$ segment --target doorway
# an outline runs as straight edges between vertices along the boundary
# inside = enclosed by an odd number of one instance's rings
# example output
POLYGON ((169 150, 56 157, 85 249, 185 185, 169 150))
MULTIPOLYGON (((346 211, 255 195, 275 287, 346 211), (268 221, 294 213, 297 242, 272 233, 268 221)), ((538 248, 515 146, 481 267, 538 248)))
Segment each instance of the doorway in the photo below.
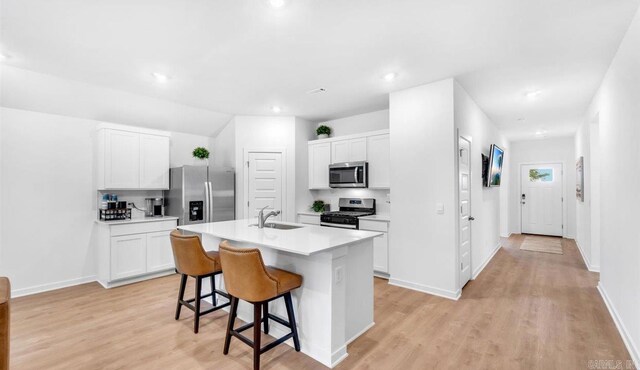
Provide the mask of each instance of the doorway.
POLYGON ((531 164, 521 165, 521 191, 520 193, 522 233, 555 236, 563 236, 563 167, 562 163, 547 163, 543 164, 531 164))
POLYGON ((247 199, 246 206, 245 218, 256 218, 259 211, 266 206, 265 212, 279 209, 282 213, 276 217, 271 218, 277 220, 282 220, 285 212, 283 198, 283 172, 283 153, 278 151, 248 151, 246 157, 246 166, 247 166, 245 186, 247 199))
POLYGON ((459 192, 458 196, 460 213, 459 214, 459 249, 460 271, 460 287, 462 288, 471 278, 471 221, 473 221, 473 217, 471 217, 471 188, 470 151, 471 141, 462 136, 459 136, 458 150, 459 192))

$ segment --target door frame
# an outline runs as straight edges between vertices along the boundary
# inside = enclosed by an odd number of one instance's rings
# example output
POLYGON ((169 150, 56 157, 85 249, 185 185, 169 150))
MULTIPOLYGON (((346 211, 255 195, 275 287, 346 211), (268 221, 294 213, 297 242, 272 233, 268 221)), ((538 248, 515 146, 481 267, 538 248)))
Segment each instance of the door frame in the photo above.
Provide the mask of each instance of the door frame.
POLYGON ((568 202, 566 200, 567 196, 566 191, 565 171, 566 165, 565 161, 560 160, 558 161, 527 162, 522 162, 518 164, 519 171, 518 172, 518 192, 516 197, 519 211, 519 233, 522 234, 523 227, 522 218, 523 209, 521 200, 522 190, 522 167, 532 165, 555 165, 559 164, 561 167, 561 176, 562 182, 561 186, 562 194, 562 220, 563 224, 562 231, 562 238, 567 238, 567 232, 568 228, 563 228, 566 224, 568 227, 567 212, 565 210, 565 206, 568 202))
MULTIPOLYGON (((459 163, 459 153, 460 147, 459 140, 461 138, 469 142, 469 201, 470 199, 469 214, 471 218, 473 210, 473 183, 474 175, 472 161, 473 161, 472 148, 473 141, 471 136, 462 134, 458 128, 455 145, 456 151, 455 169, 456 177, 456 192, 455 196, 456 204, 456 268, 458 272, 457 276, 457 284, 460 294, 461 294, 463 286, 461 283, 461 270, 459 267, 461 262, 460 245, 460 236, 461 226, 458 208, 460 207, 460 182, 459 178, 460 174, 459 163)), ((470 225, 469 238, 470 247, 469 258, 470 277, 469 281, 473 280, 473 229, 472 221, 469 221, 470 225)))
POLYGON ((244 148, 243 155, 243 160, 242 164, 243 168, 243 200, 244 204, 241 205, 243 218, 248 220, 249 216, 249 208, 245 205, 249 197, 249 168, 247 164, 248 162, 250 153, 277 153, 281 154, 281 170, 282 202, 281 217, 283 221, 286 221, 288 216, 287 207, 287 171, 286 173, 287 163, 286 148, 274 147, 267 148, 261 147, 257 147, 255 148, 244 148))

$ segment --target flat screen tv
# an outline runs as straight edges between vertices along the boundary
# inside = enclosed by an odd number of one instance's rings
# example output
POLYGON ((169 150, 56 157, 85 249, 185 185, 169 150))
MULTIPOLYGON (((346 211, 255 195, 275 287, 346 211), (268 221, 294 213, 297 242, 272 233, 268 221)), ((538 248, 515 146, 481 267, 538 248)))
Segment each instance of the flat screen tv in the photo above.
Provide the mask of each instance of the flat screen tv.
POLYGON ((488 187, 496 187, 500 186, 501 182, 502 170, 504 159, 504 151, 496 145, 492 144, 490 148, 489 174, 488 179, 488 187))

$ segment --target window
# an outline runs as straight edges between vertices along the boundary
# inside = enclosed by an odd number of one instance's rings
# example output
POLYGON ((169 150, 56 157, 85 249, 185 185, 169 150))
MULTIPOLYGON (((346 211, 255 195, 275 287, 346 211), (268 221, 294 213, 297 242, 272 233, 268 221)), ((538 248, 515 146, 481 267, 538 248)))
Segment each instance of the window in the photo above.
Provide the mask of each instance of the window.
POLYGON ((532 182, 552 182, 553 180, 553 169, 547 168, 540 168, 538 169, 531 169, 529 172, 529 181, 532 182))

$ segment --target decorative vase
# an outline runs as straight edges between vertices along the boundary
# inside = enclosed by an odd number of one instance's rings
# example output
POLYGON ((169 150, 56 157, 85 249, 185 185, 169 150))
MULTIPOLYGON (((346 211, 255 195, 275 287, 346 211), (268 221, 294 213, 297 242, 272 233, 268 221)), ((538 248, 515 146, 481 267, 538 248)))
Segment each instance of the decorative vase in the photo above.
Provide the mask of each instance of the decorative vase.
POLYGON ((198 166, 209 166, 209 161, 207 157, 207 159, 203 159, 197 158, 194 157, 194 161, 193 165, 198 166))
POLYGON ((329 135, 327 134, 321 134, 317 135, 317 138, 320 139, 325 139, 329 137, 329 135))

